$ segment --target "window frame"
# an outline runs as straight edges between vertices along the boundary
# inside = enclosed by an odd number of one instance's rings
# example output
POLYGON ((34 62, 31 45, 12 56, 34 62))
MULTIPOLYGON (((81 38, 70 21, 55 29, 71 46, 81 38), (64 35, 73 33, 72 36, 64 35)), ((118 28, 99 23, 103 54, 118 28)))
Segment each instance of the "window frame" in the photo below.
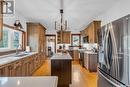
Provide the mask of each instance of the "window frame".
POLYGON ((71 34, 71 46, 74 47, 80 47, 81 45, 81 34, 71 34), (79 46, 74 46, 73 43, 73 36, 79 36, 79 46))
MULTIPOLYGON (((25 31, 19 29, 13 26, 11 26, 7 24, 3 24, 3 27, 6 27, 15 31, 17 31, 22 33, 22 38, 21 36, 22 43, 21 41, 22 45, 21 48, 23 48, 18 50, 23 50, 25 47, 25 35, 26 35, 25 31)), ((14 48, 12 48, 13 44, 12 46, 13 38, 11 39, 12 38, 7 38, 10 40, 7 40, 11 42, 9 43, 7 48, 0 48, 0 53, 7 52, 11 52, 17 50, 14 48)), ((12 36, 12 34, 11 35, 10 33, 8 37, 12 36)), ((12 33, 14 32, 10 32, 12 33)))

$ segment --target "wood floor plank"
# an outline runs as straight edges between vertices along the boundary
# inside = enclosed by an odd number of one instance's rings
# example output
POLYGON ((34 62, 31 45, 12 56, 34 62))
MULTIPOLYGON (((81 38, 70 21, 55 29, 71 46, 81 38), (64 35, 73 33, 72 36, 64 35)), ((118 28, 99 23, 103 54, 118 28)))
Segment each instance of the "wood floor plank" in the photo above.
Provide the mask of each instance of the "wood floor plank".
MULTIPOLYGON (((94 73, 91 73, 87 70, 84 68, 82 68, 80 64, 78 63, 80 62, 73 62, 72 65, 72 85, 71 83, 70 87, 97 87, 97 73, 93 72, 94 73)), ((50 76, 51 75, 50 60, 46 60, 46 62, 35 72, 34 72, 33 76, 50 76)))

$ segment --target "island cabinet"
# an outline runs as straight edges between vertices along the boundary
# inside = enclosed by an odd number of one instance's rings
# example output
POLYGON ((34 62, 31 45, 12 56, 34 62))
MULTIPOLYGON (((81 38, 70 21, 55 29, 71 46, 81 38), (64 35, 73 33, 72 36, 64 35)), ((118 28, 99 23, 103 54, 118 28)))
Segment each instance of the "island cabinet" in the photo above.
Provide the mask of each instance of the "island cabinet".
POLYGON ((0 65, 0 77, 13 77, 16 76, 14 77, 19 76, 31 76, 35 70, 37 70, 42 64, 43 59, 40 57, 39 56, 38 52, 37 54, 33 54, 33 55, 22 58, 15 61, 10 62, 6 64, 0 65))
POLYGON ((71 85, 71 81, 72 77, 71 79, 72 75, 71 77, 72 70, 72 66, 71 61, 72 59, 69 54, 62 54, 64 55, 60 54, 62 55, 56 54, 51 58, 51 75, 54 76, 58 76, 58 87, 69 87, 70 83, 71 85))

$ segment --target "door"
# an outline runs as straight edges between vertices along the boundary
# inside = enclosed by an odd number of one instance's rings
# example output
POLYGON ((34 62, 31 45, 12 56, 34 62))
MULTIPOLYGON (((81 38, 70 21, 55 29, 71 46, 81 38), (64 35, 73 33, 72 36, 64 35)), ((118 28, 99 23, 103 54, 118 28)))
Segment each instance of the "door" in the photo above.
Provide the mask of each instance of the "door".
POLYGON ((46 35, 46 44, 47 46, 46 50, 46 54, 48 57, 52 56, 52 54, 56 53, 56 35, 46 35))

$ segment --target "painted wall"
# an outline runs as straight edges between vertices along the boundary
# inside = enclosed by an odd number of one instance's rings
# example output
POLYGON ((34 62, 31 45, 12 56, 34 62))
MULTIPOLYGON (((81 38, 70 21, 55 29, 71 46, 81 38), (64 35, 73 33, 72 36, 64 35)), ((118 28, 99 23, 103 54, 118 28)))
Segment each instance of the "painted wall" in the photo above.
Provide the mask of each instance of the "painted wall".
POLYGON ((97 19, 102 21, 102 25, 104 25, 108 23, 110 23, 110 22, 122 17, 127 15, 130 14, 130 0, 119 0, 116 4, 104 13, 96 18, 97 19))
POLYGON ((20 20, 20 22, 22 25, 25 31, 26 31, 26 21, 25 17, 20 14, 19 12, 14 12, 16 13, 12 16, 4 16, 3 21, 4 23, 9 25, 13 26, 15 22, 15 20, 20 20))

